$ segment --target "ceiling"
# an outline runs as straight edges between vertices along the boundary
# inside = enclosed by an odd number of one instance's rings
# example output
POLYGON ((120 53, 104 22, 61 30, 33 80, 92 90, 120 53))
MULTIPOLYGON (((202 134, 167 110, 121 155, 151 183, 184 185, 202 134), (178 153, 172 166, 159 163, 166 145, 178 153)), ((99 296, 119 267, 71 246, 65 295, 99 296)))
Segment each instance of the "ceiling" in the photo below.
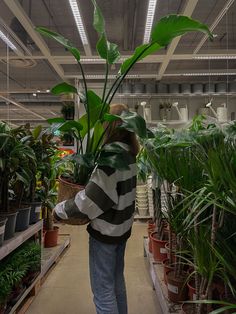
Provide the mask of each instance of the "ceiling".
MULTIPOLYGON (((3 24, 10 28, 9 38, 16 36, 20 41, 24 51, 17 54, 8 48, 0 38, 0 95, 7 97, 10 101, 0 97, 0 119, 7 119, 16 125, 28 120, 35 124, 60 114, 62 103, 61 99, 51 95, 46 91, 54 85, 64 80, 72 82, 76 79, 80 80, 81 74, 75 60, 62 46, 51 40, 44 38, 33 30, 35 26, 44 26, 60 33, 71 40, 80 51, 85 73, 88 75, 90 87, 99 89, 104 73, 104 63, 99 60, 96 51, 97 34, 92 26, 93 8, 91 1, 77 0, 88 37, 89 44, 84 46, 79 35, 68 0, 1 0, 0 5, 0 29, 3 24), (36 92, 36 96, 31 95, 36 92)), ((212 43, 206 40, 203 34, 193 32, 174 40, 168 47, 138 63, 130 73, 129 81, 150 82, 200 82, 235 81, 236 75, 229 74, 236 72, 236 46, 236 0, 158 0, 154 17, 154 23, 164 15, 175 13, 187 15, 206 23, 213 31, 217 35, 212 43), (195 58, 200 57, 231 56, 231 60, 221 59, 206 60, 195 58), (211 72, 211 76, 201 76, 201 73, 211 72), (219 75, 219 73, 228 73, 228 75, 219 75), (192 75, 187 77, 186 73, 192 75)), ((148 1, 136 0, 97 0, 105 18, 107 34, 110 41, 118 44, 122 59, 132 54, 136 46, 141 45, 143 40, 148 1)), ((110 74, 115 74, 119 71, 120 61, 110 69, 110 74)))

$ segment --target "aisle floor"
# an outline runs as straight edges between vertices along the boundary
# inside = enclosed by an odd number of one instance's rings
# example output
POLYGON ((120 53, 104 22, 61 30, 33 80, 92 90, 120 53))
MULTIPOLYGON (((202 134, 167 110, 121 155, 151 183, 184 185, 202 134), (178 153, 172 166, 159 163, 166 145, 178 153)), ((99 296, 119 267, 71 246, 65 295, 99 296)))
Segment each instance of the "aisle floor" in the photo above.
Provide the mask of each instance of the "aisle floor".
MULTIPOLYGON (((29 314, 94 314, 96 313, 92 299, 92 295, 90 289, 88 263, 88 235, 84 226, 63 226, 59 228, 61 233, 71 233, 71 246, 60 260, 56 267, 52 270, 34 301, 26 313, 29 314)), ((143 256, 143 237, 146 233, 146 224, 135 223, 133 229, 133 233, 127 244, 126 257, 126 272, 125 270, 128 300, 129 314, 160 314, 161 312, 154 292, 152 286, 146 262, 143 256)))

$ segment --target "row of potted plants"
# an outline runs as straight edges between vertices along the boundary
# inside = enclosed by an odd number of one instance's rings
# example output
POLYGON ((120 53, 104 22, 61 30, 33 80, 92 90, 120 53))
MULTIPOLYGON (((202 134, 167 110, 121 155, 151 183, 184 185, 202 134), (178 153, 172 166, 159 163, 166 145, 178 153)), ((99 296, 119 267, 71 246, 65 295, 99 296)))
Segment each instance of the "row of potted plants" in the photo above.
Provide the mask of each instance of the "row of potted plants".
POLYGON ((0 216, 0 245, 2 245, 4 240, 8 240, 14 236, 15 231, 19 232, 27 229, 29 225, 37 222, 40 218, 41 212, 45 220, 45 230, 53 230, 51 215, 51 211, 54 207, 57 198, 56 187, 56 181, 58 173, 58 169, 55 165, 59 158, 59 154, 53 142, 53 134, 47 130, 42 130, 41 125, 32 130, 30 129, 30 125, 25 125, 14 129, 9 127, 7 123, 1 122, 0 125, 0 216))
POLYGON ((41 246, 40 244, 30 240, 24 244, 3 260, 0 265, 0 313, 6 313, 16 303, 24 292, 31 284, 40 272, 41 266, 41 246))
MULTIPOLYGON (((173 301, 184 301, 187 297, 187 281, 191 291, 190 298, 197 300, 215 300, 235 302, 236 274, 234 265, 236 260, 235 237, 236 212, 235 193, 236 172, 235 135, 235 123, 224 126, 224 127, 205 123, 204 117, 196 117, 190 127, 185 130, 175 130, 161 129, 156 132, 155 138, 146 141, 146 152, 149 158, 149 165, 158 176, 160 185, 156 192, 156 223, 157 233, 150 235, 154 244, 154 236, 158 237, 159 245, 166 245, 163 238, 168 231, 168 244, 169 258, 164 264, 169 267, 166 276, 169 298, 173 301), (164 191, 166 202, 166 211, 160 203, 160 186, 164 191), (168 229, 164 228, 167 221, 168 229)), ((199 303, 192 305, 185 305, 186 313, 207 313, 214 309, 214 305, 199 303)), ((167 258, 166 251, 162 251, 164 254, 161 259, 167 258)))

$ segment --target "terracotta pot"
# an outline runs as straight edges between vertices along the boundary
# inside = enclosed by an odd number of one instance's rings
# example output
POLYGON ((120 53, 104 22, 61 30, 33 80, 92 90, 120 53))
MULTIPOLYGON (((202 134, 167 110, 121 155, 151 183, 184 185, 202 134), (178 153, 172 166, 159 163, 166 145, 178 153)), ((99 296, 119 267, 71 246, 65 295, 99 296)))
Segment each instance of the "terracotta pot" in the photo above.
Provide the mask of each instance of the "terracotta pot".
POLYGON ((70 182, 60 176, 58 180, 59 181, 58 192, 58 202, 62 202, 62 201, 70 199, 74 197, 80 191, 84 189, 84 186, 82 185, 78 185, 70 182))
POLYGON ((151 233, 153 233, 155 229, 155 225, 153 226, 148 226, 148 231, 149 243, 148 241, 149 248, 149 252, 152 253, 152 242, 150 237, 151 233))
POLYGON ((171 265, 170 265, 168 257, 166 260, 165 258, 162 262, 163 268, 163 276, 164 282, 167 286, 167 273, 175 268, 171 265))
POLYGON ((187 283, 188 289, 188 293, 189 299, 195 301, 196 299, 196 290, 195 286, 194 281, 191 280, 191 281, 187 283))
POLYGON ((153 256, 155 261, 160 262, 167 258, 166 250, 165 247, 165 243, 166 245, 167 241, 157 239, 157 232, 152 232, 150 236, 152 244, 152 250, 153 256))
POLYGON ((167 254, 167 258, 172 260, 174 263, 176 260, 176 252, 175 247, 172 247, 172 252, 170 255, 169 243, 168 241, 165 245, 165 247, 167 254))
POLYGON ((148 219, 148 228, 155 228, 156 224, 155 226, 155 220, 154 222, 151 218, 149 221, 148 219))
POLYGON ((176 277, 175 278, 175 274, 174 270, 170 270, 172 271, 167 272, 167 280, 168 296, 169 300, 176 303, 185 301, 186 299, 187 301, 187 291, 186 280, 186 276, 176 277))
POLYGON ((48 230, 45 232, 44 239, 44 247, 47 248, 57 246, 58 242, 58 235, 59 227, 54 226, 54 230, 48 230))

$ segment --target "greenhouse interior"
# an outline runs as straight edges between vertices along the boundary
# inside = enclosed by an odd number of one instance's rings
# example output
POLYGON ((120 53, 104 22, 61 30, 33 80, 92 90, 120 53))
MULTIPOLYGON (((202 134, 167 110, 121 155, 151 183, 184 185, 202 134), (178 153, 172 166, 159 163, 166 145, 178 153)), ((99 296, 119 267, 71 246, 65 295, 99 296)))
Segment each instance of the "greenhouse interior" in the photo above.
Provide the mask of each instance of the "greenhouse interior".
POLYGON ((236 313, 236 1, 232 0, 86 0, 0 0, 0 264, 0 314, 199 314, 236 313))

